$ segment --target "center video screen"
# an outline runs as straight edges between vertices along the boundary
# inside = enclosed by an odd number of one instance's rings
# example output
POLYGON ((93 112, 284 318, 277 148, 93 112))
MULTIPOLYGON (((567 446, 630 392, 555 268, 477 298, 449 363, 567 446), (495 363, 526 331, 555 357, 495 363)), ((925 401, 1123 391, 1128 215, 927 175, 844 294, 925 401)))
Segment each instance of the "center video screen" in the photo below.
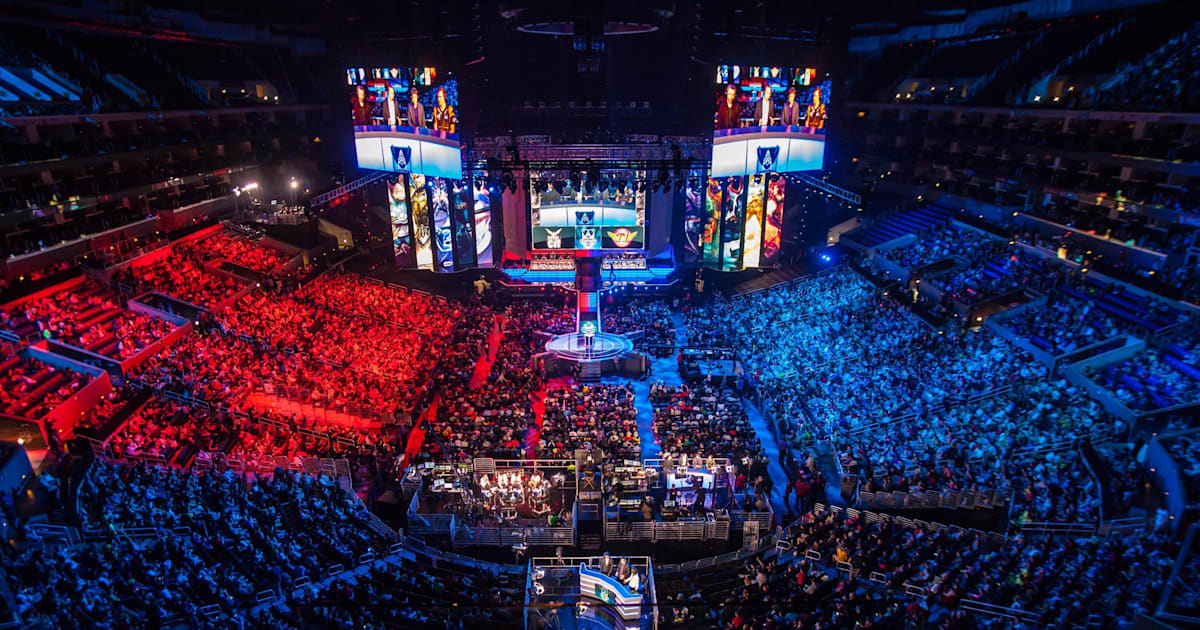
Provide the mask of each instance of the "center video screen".
POLYGON ((711 176, 716 177, 739 176, 770 172, 792 172, 823 169, 827 114, 832 81, 812 67, 721 65, 715 69, 715 110, 711 176))
POLYGON ((461 148, 458 112, 458 83, 453 73, 432 67, 355 67, 345 69, 355 141, 357 163, 360 168, 455 179, 462 178, 461 148))
POLYGON ((610 183, 598 187, 588 186, 585 181, 580 187, 584 190, 575 190, 570 182, 549 183, 543 180, 532 179, 530 193, 532 244, 533 250, 640 250, 645 248, 645 227, 646 193, 636 182, 619 185, 610 183))

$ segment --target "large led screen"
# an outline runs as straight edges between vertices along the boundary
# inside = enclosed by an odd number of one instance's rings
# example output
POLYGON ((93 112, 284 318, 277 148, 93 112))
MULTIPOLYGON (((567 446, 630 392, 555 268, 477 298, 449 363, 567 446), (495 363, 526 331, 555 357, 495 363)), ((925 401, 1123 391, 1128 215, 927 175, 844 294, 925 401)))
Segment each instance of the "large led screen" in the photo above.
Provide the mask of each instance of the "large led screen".
POLYGON ((637 182, 605 183, 594 187, 583 181, 578 191, 567 181, 551 183, 535 177, 530 184, 530 209, 531 243, 533 250, 580 249, 642 250, 645 246, 646 195, 637 182))
POLYGON ((831 81, 814 68, 729 65, 716 67, 714 131, 711 177, 740 176, 761 173, 818 170, 823 167, 827 108, 829 104, 831 81))
POLYGON ((406 68, 402 67, 354 67, 346 70, 358 166, 362 168, 458 179, 462 177, 461 151, 459 133, 457 81, 452 73, 431 67, 406 68))

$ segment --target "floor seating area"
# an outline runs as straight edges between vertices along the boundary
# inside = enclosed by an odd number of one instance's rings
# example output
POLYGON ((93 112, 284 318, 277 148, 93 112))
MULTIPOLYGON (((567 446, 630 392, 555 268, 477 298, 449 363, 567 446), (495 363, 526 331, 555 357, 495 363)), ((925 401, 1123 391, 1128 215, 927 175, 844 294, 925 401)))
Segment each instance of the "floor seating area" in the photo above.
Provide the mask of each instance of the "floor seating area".
POLYGON ((589 445, 600 448, 610 461, 637 460, 641 458, 640 438, 637 425, 637 411, 632 387, 628 385, 614 385, 594 384, 552 388, 547 391, 543 424, 541 428, 538 452, 539 457, 555 459, 573 457, 575 450, 589 445))

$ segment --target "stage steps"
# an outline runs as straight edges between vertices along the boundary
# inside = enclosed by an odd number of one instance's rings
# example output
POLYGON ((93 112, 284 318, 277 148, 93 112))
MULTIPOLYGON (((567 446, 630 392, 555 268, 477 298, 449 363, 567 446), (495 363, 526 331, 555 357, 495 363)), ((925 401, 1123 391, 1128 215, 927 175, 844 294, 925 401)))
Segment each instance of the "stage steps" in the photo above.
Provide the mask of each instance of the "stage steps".
POLYGON ((601 365, 599 361, 585 361, 580 363, 580 368, 579 381, 585 383, 598 383, 601 379, 601 365))

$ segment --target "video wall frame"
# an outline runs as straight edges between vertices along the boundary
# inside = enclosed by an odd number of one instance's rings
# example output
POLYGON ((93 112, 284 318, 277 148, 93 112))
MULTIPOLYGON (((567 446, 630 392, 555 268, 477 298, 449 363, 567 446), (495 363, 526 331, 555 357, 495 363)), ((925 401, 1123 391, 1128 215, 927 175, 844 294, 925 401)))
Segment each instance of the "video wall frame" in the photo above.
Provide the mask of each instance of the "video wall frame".
POLYGON ((452 71, 426 66, 422 67, 352 67, 345 70, 355 142, 356 158, 359 168, 453 179, 462 179, 461 146, 458 113, 458 83, 452 71))
POLYGON ((715 177, 743 176, 757 173, 810 171, 823 168, 827 115, 833 81, 812 67, 725 65, 715 68, 713 142, 710 176, 715 177))

